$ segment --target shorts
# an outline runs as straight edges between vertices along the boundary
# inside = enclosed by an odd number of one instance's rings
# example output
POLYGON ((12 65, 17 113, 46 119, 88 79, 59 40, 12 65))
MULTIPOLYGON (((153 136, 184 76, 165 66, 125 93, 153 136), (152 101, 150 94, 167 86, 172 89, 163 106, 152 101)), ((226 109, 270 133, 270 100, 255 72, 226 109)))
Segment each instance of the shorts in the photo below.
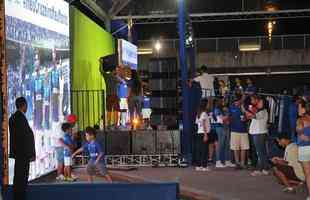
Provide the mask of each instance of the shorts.
POLYGON ((231 132, 231 136, 230 145, 231 150, 249 150, 249 135, 246 133, 231 132))
POLYGON ((62 147, 55 147, 56 156, 57 164, 58 165, 63 165, 64 163, 64 155, 63 151, 64 153, 64 148, 62 147))
POLYGON ((116 95, 108 95, 107 98, 107 110, 108 112, 112 112, 112 110, 116 111, 120 111, 120 104, 119 106, 120 101, 118 96, 116 95))
POLYGON ((293 167, 286 165, 281 165, 277 164, 276 166, 275 164, 276 169, 281 172, 290 180, 298 181, 301 182, 301 180, 297 177, 293 168, 293 167))
POLYGON ((64 159, 64 163, 65 167, 73 166, 72 165, 72 158, 67 156, 65 156, 64 159))
POLYGON ((96 166, 93 161, 89 161, 86 168, 87 174, 91 176, 95 176, 98 169, 100 175, 104 176, 107 175, 107 170, 105 164, 103 162, 99 162, 96 166))
POLYGON ((214 129, 213 130, 212 128, 210 133, 208 133, 208 140, 209 144, 211 144, 219 140, 218 139, 218 138, 216 133, 214 129))
POLYGON ((298 149, 298 157, 299 161, 304 162, 310 161, 310 146, 299 146, 298 149))

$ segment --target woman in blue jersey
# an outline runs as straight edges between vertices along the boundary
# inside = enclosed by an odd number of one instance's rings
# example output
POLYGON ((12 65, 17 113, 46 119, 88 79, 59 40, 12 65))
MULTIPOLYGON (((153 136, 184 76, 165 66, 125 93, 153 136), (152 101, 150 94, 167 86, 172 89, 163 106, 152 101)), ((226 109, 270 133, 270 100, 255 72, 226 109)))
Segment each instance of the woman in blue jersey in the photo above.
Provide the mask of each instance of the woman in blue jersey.
POLYGON ((229 159, 227 153, 225 152, 226 148, 226 140, 228 139, 224 129, 224 122, 230 117, 225 115, 224 116, 223 105, 223 99, 215 99, 214 102, 214 107, 212 115, 212 122, 211 120, 212 125, 215 129, 217 135, 218 141, 218 145, 216 145, 216 168, 223 168, 230 164, 228 161, 229 161, 229 159))
POLYGON ((297 122, 297 128, 298 138, 297 143, 299 147, 298 150, 298 154, 299 160, 302 164, 304 172, 306 179, 307 186, 309 194, 306 200, 310 200, 310 102, 308 102, 302 101, 299 105, 298 111, 300 117, 297 122))

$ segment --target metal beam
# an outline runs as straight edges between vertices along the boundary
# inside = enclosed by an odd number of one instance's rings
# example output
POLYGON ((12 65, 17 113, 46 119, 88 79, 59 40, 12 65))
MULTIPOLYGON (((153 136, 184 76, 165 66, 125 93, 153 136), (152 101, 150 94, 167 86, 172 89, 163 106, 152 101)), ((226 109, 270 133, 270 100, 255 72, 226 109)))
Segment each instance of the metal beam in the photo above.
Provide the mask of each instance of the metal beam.
MULTIPOLYGON (((260 11, 238 12, 216 13, 195 13, 190 15, 192 22, 197 23, 213 21, 241 21, 258 20, 279 19, 283 19, 306 18, 310 18, 310 9, 299 9, 297 10, 283 10, 271 12, 269 11, 260 11)), ((167 14, 165 15, 147 15, 125 16, 117 16, 113 19, 127 19, 131 16, 135 24, 149 24, 176 23, 177 19, 177 14, 167 14)))
POLYGON ((109 12, 109 15, 112 19, 114 17, 129 4, 131 0, 115 0, 113 5, 109 12))
POLYGON ((110 32, 111 23, 111 19, 109 15, 92 0, 80 0, 80 3, 87 7, 90 11, 94 13, 99 19, 105 22, 105 26, 107 30, 108 31, 110 32))

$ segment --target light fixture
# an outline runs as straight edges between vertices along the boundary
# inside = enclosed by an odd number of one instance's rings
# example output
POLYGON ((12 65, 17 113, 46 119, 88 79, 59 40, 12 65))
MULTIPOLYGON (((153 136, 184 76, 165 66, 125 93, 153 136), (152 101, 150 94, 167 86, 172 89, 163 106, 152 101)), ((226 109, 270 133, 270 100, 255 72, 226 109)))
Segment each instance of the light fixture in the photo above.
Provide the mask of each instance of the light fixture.
POLYGON ((261 49, 261 45, 259 44, 240 44, 239 47, 239 51, 247 52, 248 51, 260 51, 261 49))
POLYGON ((159 52, 161 48, 162 47, 160 42, 158 40, 155 44, 155 46, 154 46, 157 52, 158 51, 159 52))
MULTIPOLYGON (((274 26, 276 25, 276 21, 275 20, 271 18, 267 23, 267 31, 269 43, 271 43, 272 39, 272 37, 274 30, 274 26)), ((272 0, 268 0, 270 1, 267 1, 264 7, 265 10, 269 12, 274 12, 279 10, 280 8, 279 9, 279 4, 272 0)))
POLYGON ((138 51, 138 55, 146 55, 153 54, 153 49, 149 48, 139 48, 138 51))

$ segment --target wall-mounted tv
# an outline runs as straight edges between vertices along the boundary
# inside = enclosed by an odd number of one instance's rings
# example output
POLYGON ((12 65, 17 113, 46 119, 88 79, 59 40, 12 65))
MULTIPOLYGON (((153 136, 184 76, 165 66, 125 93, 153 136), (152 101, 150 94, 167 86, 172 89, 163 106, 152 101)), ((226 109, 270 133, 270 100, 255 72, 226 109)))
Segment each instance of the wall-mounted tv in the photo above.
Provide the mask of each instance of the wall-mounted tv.
POLYGON ((136 70, 137 70, 138 62, 138 50, 137 46, 125 40, 121 39, 119 39, 118 42, 118 48, 119 64, 122 65, 129 66, 131 69, 136 70))

